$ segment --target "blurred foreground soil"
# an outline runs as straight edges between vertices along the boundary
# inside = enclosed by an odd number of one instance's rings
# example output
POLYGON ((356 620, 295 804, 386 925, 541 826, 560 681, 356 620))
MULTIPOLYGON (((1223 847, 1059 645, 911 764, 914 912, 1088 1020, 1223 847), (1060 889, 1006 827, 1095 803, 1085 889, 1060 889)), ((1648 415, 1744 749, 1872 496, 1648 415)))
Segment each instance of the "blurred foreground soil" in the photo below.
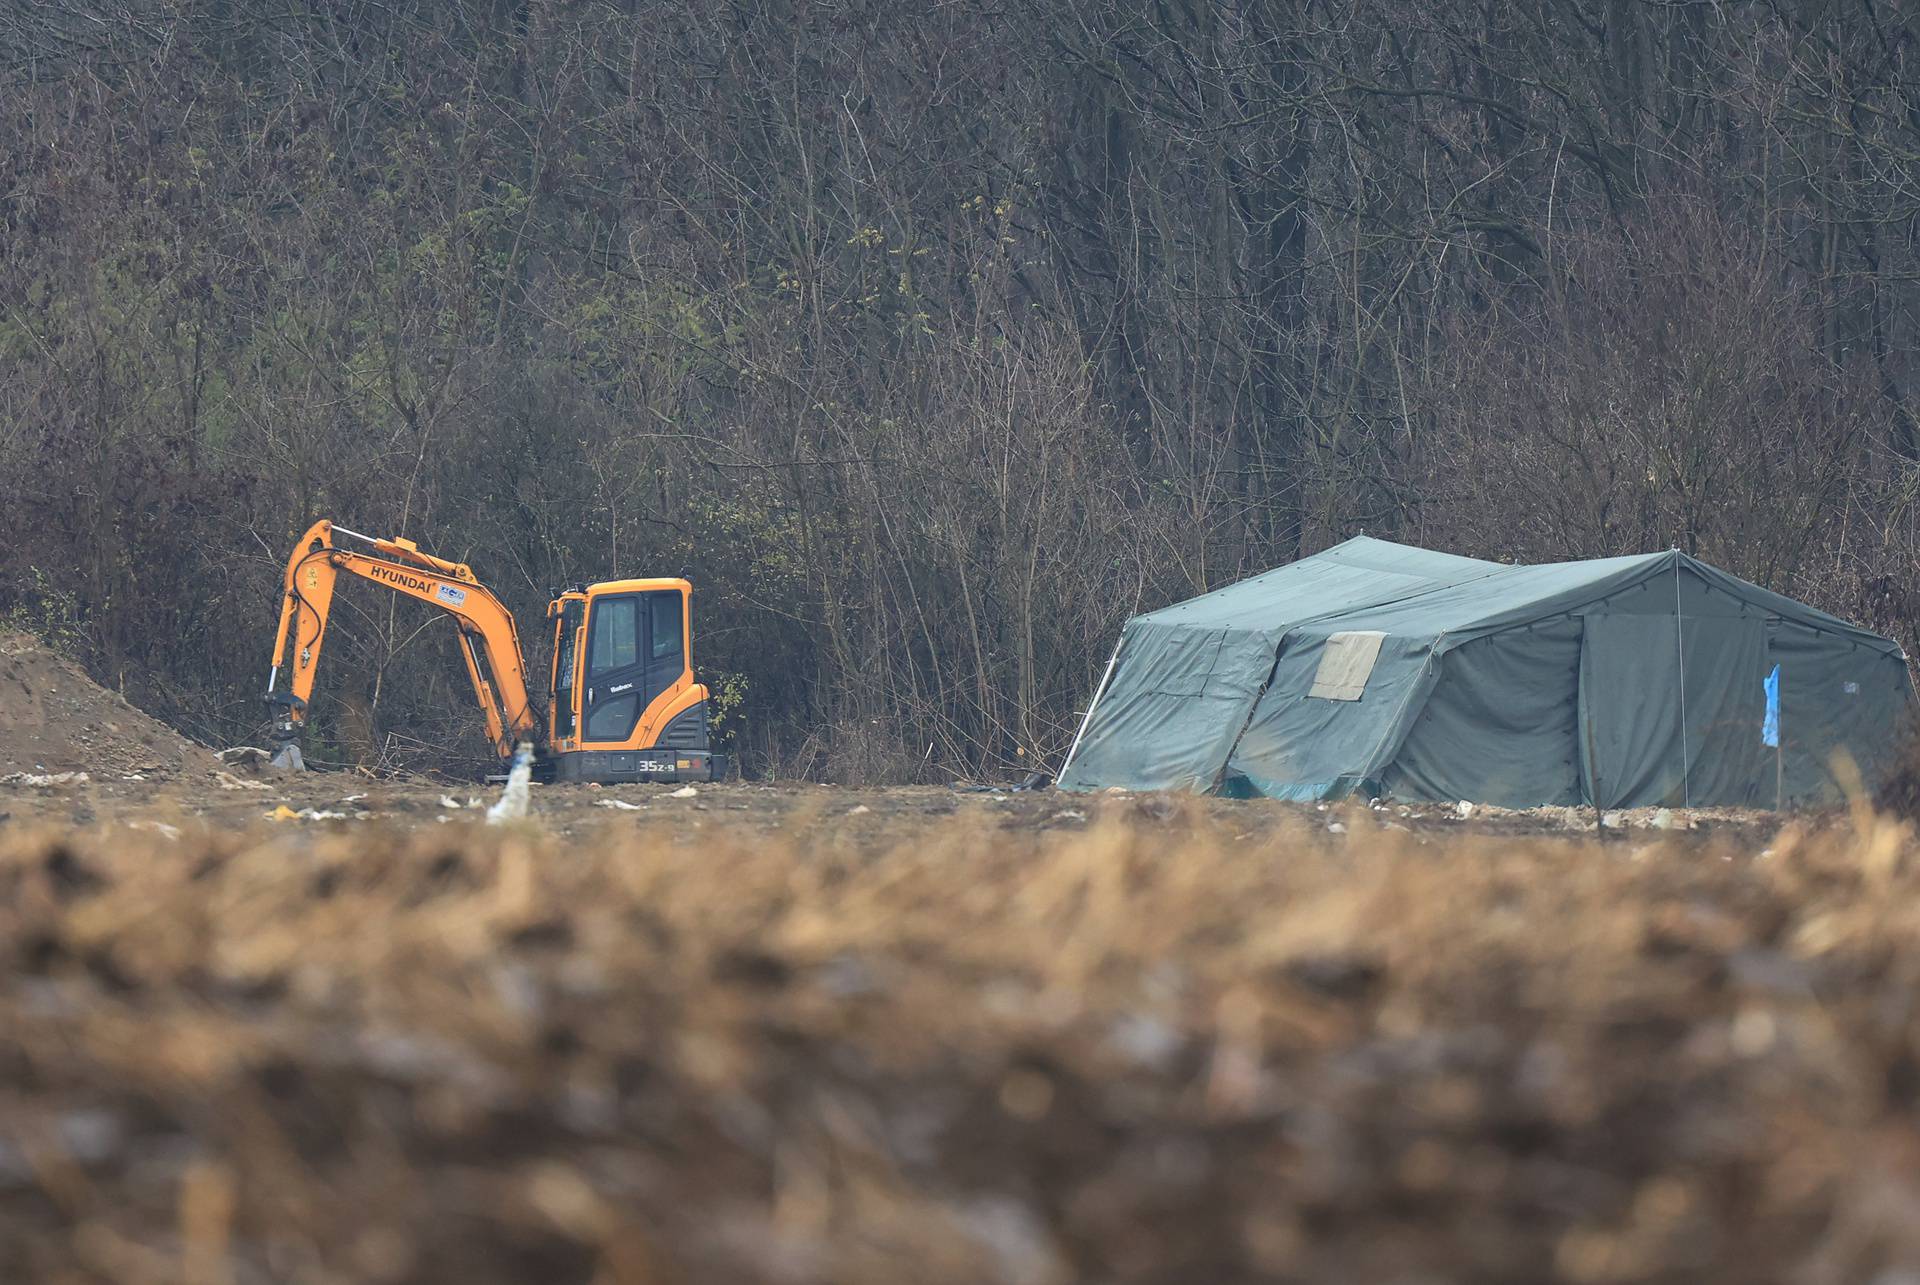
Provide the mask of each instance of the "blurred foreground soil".
POLYGON ((0 785, 0 1281, 568 1282, 1905 1281, 1920 1264, 1919 874, 1906 825, 1871 814, 1616 831, 1602 841, 1555 818, 1133 798, 755 787, 535 789, 534 817, 505 828, 480 823, 482 791, 315 776, 292 780, 196 766, 173 778, 0 785))

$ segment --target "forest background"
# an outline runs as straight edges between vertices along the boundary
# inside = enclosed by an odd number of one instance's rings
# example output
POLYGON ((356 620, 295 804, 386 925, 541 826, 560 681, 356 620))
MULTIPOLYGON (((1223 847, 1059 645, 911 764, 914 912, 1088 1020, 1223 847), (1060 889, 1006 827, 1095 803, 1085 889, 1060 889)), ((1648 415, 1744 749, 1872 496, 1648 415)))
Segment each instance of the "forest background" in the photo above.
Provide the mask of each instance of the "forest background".
MULTIPOLYGON (((1920 609, 1920 10, 1868 0, 1309 0, 682 0, 109 0, 3 0, 0 19, 0 622, 46 634, 138 703, 216 745, 257 740, 279 577, 294 536, 321 515, 468 562, 513 605, 531 642, 548 592, 571 581, 681 573, 696 582, 696 657, 747 770, 870 783, 1006 773, 1058 755, 1126 617, 1366 532, 1479 556, 1536 561, 1678 548, 1893 634, 1914 652, 1920 609)), ((460 768, 486 753, 447 626, 366 586, 342 591, 315 717, 314 759, 460 768)))

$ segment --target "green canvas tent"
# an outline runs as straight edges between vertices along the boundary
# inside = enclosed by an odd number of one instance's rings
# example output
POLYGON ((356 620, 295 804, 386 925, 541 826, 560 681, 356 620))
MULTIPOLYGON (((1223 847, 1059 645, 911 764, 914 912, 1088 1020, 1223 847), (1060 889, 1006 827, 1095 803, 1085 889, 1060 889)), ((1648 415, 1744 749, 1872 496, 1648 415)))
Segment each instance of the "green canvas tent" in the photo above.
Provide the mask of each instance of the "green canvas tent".
POLYGON ((1178 789, 1301 800, 1373 795, 1427 801, 1470 800, 1507 806, 1773 806, 1835 799, 1834 752, 1846 750, 1871 784, 1893 764, 1915 700, 1903 652, 1891 640, 1737 578, 1679 552, 1530 566, 1501 565, 1362 537, 1264 574, 1130 620, 1060 775, 1061 789, 1178 789), (1779 754, 1763 739, 1767 678, 1778 665, 1779 754))

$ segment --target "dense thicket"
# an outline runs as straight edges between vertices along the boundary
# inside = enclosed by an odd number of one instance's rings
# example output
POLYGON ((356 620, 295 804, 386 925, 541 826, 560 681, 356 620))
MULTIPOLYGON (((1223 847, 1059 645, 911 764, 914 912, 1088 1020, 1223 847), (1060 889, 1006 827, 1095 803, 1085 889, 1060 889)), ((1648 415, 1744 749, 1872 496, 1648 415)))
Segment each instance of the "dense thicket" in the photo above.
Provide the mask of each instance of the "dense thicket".
MULTIPOLYGON (((351 0, 10 0, 0 19, 0 607, 67 636, 103 676, 210 740, 253 735, 280 566, 293 535, 321 514, 470 561, 534 620, 551 586, 617 574, 688 573, 699 584, 700 655, 750 764, 852 778, 1001 770, 1059 751, 1123 617, 1365 530, 1474 554, 1533 559, 1681 548, 1911 639, 1919 572, 1916 302, 1920 302, 1920 17, 1877 0, 1502 0, 1436 5, 1403 0, 1069 0, 564 2, 351 0)), ((342 758, 478 743, 445 626, 366 589, 343 594, 319 721, 342 758)))

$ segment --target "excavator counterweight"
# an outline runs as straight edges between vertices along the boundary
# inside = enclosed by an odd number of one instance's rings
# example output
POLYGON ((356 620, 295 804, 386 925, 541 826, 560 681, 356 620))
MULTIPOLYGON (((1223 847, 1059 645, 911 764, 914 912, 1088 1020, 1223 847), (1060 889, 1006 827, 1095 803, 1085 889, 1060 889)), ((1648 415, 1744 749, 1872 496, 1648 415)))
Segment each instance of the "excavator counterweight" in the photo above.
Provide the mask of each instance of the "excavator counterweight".
POLYGON ((707 689, 693 678, 690 618, 691 584, 678 578, 620 580, 573 587, 551 601, 546 615, 553 624, 553 657, 545 716, 535 709, 527 692, 525 662, 512 614, 466 565, 424 554, 411 540, 368 537, 321 519, 304 534, 289 559, 266 699, 274 714, 275 765, 304 767, 300 745, 337 579, 347 572, 447 613, 460 633, 462 654, 494 752, 505 766, 520 741, 536 744, 535 776, 544 780, 595 782, 709 780, 724 774, 725 761, 712 754, 707 721, 707 689))

